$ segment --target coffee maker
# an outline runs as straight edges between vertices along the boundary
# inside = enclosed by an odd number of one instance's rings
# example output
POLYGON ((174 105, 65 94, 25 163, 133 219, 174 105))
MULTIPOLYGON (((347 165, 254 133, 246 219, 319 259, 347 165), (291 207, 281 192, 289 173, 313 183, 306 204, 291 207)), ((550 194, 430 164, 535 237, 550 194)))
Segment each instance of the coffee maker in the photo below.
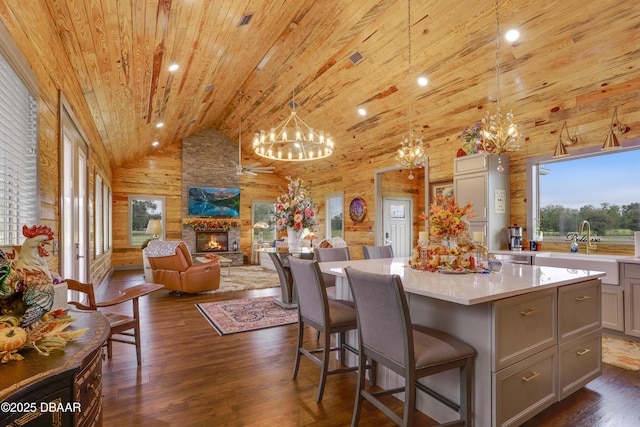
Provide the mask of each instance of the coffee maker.
POLYGON ((509 235, 509 249, 513 251, 521 251, 523 248, 523 227, 517 226, 510 226, 512 227, 507 227, 509 235))

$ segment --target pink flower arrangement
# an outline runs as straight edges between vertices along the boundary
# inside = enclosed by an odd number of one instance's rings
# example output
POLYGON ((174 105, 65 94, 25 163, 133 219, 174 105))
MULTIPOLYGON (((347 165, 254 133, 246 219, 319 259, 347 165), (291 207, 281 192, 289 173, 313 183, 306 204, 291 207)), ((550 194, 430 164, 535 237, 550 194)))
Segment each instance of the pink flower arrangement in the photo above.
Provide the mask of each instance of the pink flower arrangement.
POLYGON ((288 187, 286 192, 280 196, 277 200, 274 216, 275 225, 276 229, 281 230, 287 229, 287 227, 291 227, 297 231, 300 231, 306 228, 315 231, 316 223, 316 217, 315 213, 316 205, 309 195, 304 182, 300 178, 293 180, 290 176, 286 176, 289 181, 288 187))

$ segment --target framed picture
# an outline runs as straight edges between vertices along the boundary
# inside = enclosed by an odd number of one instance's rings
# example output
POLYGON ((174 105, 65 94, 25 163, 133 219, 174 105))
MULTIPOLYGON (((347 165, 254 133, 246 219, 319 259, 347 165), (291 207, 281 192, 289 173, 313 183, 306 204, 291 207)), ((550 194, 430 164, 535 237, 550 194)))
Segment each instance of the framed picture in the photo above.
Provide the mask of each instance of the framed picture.
POLYGON ((366 213, 366 205, 363 199, 356 197, 351 201, 349 209, 349 213, 350 217, 354 223, 358 223, 362 222, 366 213))
POLYGON ((207 217, 239 217, 240 197, 240 188, 225 188, 217 187, 189 186, 188 209, 188 214, 193 215, 207 217))
POLYGON ((432 185, 432 196, 435 200, 436 197, 443 196, 447 198, 454 196, 454 190, 453 181, 448 182, 435 184, 432 185))

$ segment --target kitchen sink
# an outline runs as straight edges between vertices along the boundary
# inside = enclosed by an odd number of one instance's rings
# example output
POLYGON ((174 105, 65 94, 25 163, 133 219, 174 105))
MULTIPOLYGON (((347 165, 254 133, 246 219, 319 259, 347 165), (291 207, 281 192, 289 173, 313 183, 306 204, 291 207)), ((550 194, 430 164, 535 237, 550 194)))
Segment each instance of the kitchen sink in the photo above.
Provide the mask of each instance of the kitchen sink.
POLYGON ((606 276, 601 279, 603 284, 619 285, 619 273, 617 260, 621 256, 613 255, 587 254, 581 253, 541 252, 535 255, 535 265, 543 266, 560 267, 572 269, 599 271, 605 272, 606 276))

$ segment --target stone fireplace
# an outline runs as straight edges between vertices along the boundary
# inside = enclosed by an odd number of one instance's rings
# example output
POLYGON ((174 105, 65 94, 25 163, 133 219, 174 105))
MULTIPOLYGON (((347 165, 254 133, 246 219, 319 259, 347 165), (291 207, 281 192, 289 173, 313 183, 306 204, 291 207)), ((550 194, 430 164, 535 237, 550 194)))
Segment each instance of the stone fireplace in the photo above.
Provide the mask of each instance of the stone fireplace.
MULTIPOLYGON (((216 129, 208 129, 185 138, 182 142, 182 204, 181 208, 183 221, 189 217, 188 211, 189 191, 189 186, 203 186, 227 188, 240 188, 239 176, 233 170, 233 162, 237 160, 238 145, 216 129), (209 155, 205 153, 215 153, 215 155, 209 155)), ((242 265, 244 261, 244 254, 240 239, 240 227, 230 227, 224 230, 211 228, 195 230, 189 226, 182 226, 182 237, 194 257, 203 256, 207 253, 213 252, 221 256, 232 260, 232 265, 242 265), (211 243, 212 234, 216 235, 211 243), (210 234, 205 237, 206 232, 210 234)))

